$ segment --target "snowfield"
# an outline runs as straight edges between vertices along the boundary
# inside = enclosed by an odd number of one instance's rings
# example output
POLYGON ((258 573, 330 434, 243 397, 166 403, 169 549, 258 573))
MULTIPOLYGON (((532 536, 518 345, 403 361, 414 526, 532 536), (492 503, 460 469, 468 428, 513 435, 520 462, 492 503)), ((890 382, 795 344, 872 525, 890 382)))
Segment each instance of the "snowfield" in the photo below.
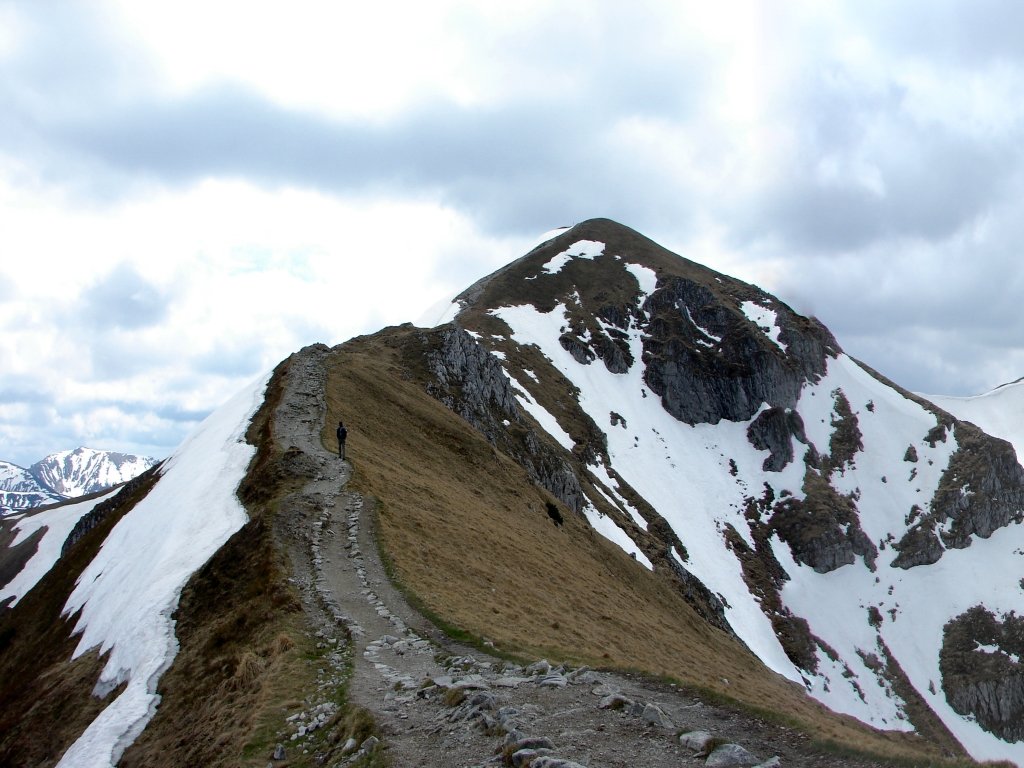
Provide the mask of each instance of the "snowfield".
POLYGON ((158 705, 157 684, 163 672, 171 665, 178 648, 171 617, 186 582, 248 519, 235 494, 255 450, 243 437, 251 419, 262 401, 269 373, 242 391, 201 423, 168 460, 153 490, 113 528, 93 562, 84 570, 65 607, 66 616, 81 611, 74 632, 82 634, 74 657, 96 648, 110 654, 94 692, 101 696, 127 680, 127 688, 98 716, 63 756, 58 766, 69 768, 112 768, 149 721, 158 705))
MULTIPOLYGON (((952 432, 931 444, 925 437, 936 424, 936 415, 874 378, 845 353, 827 360, 827 373, 817 382, 804 384, 797 405, 808 439, 820 453, 829 454, 839 391, 848 399, 864 443, 851 464, 835 469, 830 480, 837 492, 855 497, 862 530, 879 550, 874 570, 859 555, 854 563, 823 574, 795 561, 789 546, 773 534, 769 544, 789 577, 780 594, 785 607, 808 621, 811 631, 839 653, 835 662, 819 649, 817 674, 801 670, 787 657, 768 619, 746 585, 739 562, 726 545, 722 534, 729 525, 754 546, 744 511, 745 498, 761 496, 764 481, 798 499, 804 498, 804 446, 794 443, 797 457, 780 472, 767 472, 761 467, 769 452, 753 448, 746 434, 750 421, 689 425, 672 418, 644 381, 642 328, 635 323, 626 331, 634 365, 623 374, 612 374, 599 360, 581 364, 558 342, 578 295, 571 294, 551 311, 543 312, 528 304, 490 309, 512 329, 511 339, 522 346, 536 345, 553 366, 579 389, 579 404, 604 429, 611 466, 590 467, 605 497, 616 496, 609 470, 614 469, 666 519, 690 552, 685 566, 725 603, 727 620, 746 645, 770 668, 805 687, 809 694, 831 708, 882 729, 912 731, 904 703, 884 676, 874 670, 888 648, 917 690, 975 759, 1010 759, 1024 765, 1024 743, 1008 744, 948 706, 938 665, 945 624, 974 605, 984 604, 996 614, 1024 613, 1020 576, 1024 560, 1024 525, 1010 525, 964 549, 948 550, 936 564, 905 569, 890 566, 898 553, 891 545, 907 531, 907 513, 916 505, 926 510, 958 444, 952 432), (876 627, 869 619, 869 607, 883 618, 876 627), (617 427, 608 425, 610 411, 622 417, 617 427), (910 445, 916 450, 917 461, 906 459, 910 445)), ((1024 449, 1024 384, 1012 384, 978 398, 932 398, 941 407, 1024 449)), ((749 300, 737 308, 786 354, 775 310, 749 300)), ((571 449, 572 440, 550 411, 517 393, 517 400, 561 446, 571 449)), ((627 552, 638 552, 627 533, 589 508, 585 511, 593 527, 627 552)), ((623 264, 639 285, 642 302, 655 288, 654 272, 636 264, 623 264)), ((581 241, 544 264, 551 274, 584 251, 581 241)), ((603 254, 603 244, 585 241, 587 253, 603 254)))
POLYGON ((63 505, 59 507, 23 516, 15 526, 17 536, 10 546, 16 546, 40 529, 45 529, 36 551, 23 568, 7 585, 0 589, 0 603, 10 597, 14 598, 10 604, 14 605, 44 577, 58 560, 64 543, 78 521, 100 503, 114 496, 120 488, 98 497, 87 501, 63 505))
POLYGON ((1013 445, 1019 460, 1024 458, 1024 382, 1017 381, 999 387, 984 394, 968 397, 921 395, 958 418, 973 423, 989 434, 1007 440, 1013 445))

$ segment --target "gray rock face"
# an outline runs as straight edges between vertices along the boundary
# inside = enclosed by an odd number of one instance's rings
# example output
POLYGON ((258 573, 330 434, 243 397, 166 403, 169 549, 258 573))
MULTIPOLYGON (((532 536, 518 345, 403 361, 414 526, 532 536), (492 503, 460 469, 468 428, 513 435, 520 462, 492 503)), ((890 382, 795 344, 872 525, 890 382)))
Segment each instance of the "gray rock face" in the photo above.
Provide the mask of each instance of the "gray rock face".
POLYGON ((125 483, 115 496, 97 505, 87 514, 80 518, 66 538, 62 546, 61 554, 63 558, 67 551, 98 525, 110 514, 116 510, 145 484, 153 480, 155 475, 159 470, 160 465, 156 465, 142 474, 125 483))
POLYGON ((891 565, 905 569, 937 562, 947 548, 967 548, 975 535, 986 538, 1001 527, 1024 521, 1024 472, 1011 445, 1005 441, 990 436, 968 423, 956 422, 953 428, 958 447, 953 454, 929 506, 930 511, 893 546, 900 553, 891 565), (937 523, 951 521, 940 537, 936 530, 937 523))
POLYGON ((687 424, 716 423, 723 419, 742 421, 749 420, 763 403, 782 408, 794 408, 803 382, 820 379, 826 368, 826 355, 839 349, 833 337, 818 323, 798 317, 788 308, 751 289, 751 297, 769 303, 777 313, 781 339, 788 346, 785 352, 769 340, 764 333, 738 311, 701 284, 678 276, 664 281, 642 307, 651 317, 644 340, 645 380, 671 414, 687 424), (712 343, 709 334, 721 340, 712 343))
POLYGON ((736 744, 722 744, 712 751, 705 761, 705 766, 712 768, 733 768, 743 766, 754 766, 761 762, 758 758, 741 746, 736 744))
POLYGON ((505 375, 498 360, 490 354, 467 333, 459 328, 448 328, 441 332, 441 342, 439 348, 428 356, 428 366, 437 382, 437 388, 432 394, 486 435, 489 428, 493 428, 491 408, 510 416, 518 416, 518 408, 509 379, 505 375))
POLYGON ((699 579, 694 576, 669 553, 661 561, 670 567, 677 580, 683 597, 703 618, 713 625, 731 634, 734 633, 725 616, 725 607, 720 598, 710 591, 699 579))
POLYGON ((807 440, 802 419, 796 411, 776 407, 765 410, 749 425, 747 433, 749 442, 757 449, 770 451, 770 456, 764 460, 762 468, 766 471, 779 472, 794 459, 793 438, 806 445, 807 440))
POLYGON ((695 752, 704 752, 711 743, 713 739, 712 734, 706 731, 693 731, 684 733, 679 736, 679 741, 682 746, 695 752))
POLYGON ((863 556, 867 565, 873 570, 878 551, 861 528, 855 503, 849 497, 840 495, 824 478, 808 469, 804 483, 805 498, 801 500, 791 497, 784 499, 775 505, 770 522, 771 527, 790 548, 796 561, 809 565, 818 573, 826 573, 855 562, 857 555, 863 556))
POLYGON ((1024 471, 1018 462, 1014 450, 1008 442, 989 436, 970 424, 959 422, 954 429, 959 448, 952 456, 931 503, 931 510, 939 520, 950 519, 953 523, 942 538, 946 547, 963 548, 969 546, 972 534, 987 539, 994 531, 1011 523, 1024 521, 1024 471))
POLYGON ((944 629, 940 661, 943 691, 951 707, 961 715, 972 716, 982 728, 1009 742, 1024 740, 1024 667, 1019 660, 1024 652, 1024 618, 1013 615, 998 617, 979 604, 948 623, 944 629))
POLYGON ((471 424, 493 444, 501 447, 517 460, 529 474, 532 480, 548 490, 574 512, 579 512, 586 502, 579 480, 568 463, 529 429, 519 410, 511 384, 497 359, 464 330, 456 327, 449 327, 435 332, 424 332, 420 340, 422 349, 426 350, 426 362, 430 380, 426 388, 429 393, 471 424), (519 442, 512 439, 504 421, 515 422, 525 434, 519 442))

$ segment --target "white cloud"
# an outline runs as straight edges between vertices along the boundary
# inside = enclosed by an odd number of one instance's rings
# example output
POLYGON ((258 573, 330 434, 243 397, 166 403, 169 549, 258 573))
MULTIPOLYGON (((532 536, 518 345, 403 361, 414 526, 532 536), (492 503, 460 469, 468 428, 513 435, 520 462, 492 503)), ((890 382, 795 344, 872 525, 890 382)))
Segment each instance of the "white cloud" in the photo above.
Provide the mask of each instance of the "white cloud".
POLYGON ((1016 5, 982 0, 967 14, 958 2, 828 4, 824 2, 583 2, 339 4, 148 3, 108 0, 101 5, 0 4, 0 221, 0 353, 7 377, 0 389, 0 442, 17 462, 91 439, 127 442, 103 446, 166 453, 190 421, 304 343, 332 343, 411 318, 528 249, 537 232, 594 216, 614 217, 689 257, 770 289, 829 323, 847 349, 912 388, 965 393, 1024 374, 1014 301, 1021 216, 1024 61, 1013 34, 1016 5))

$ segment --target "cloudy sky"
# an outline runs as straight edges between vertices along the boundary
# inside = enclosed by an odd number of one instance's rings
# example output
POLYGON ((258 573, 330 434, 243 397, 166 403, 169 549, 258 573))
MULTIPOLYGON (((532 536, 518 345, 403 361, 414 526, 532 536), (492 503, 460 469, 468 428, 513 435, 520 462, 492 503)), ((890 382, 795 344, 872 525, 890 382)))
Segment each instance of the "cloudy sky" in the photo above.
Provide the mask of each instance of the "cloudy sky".
POLYGON ((306 343, 331 343, 421 316, 427 308, 527 250, 544 230, 599 215, 618 219, 688 257, 762 286, 830 326, 844 348, 913 390, 970 395, 1024 375, 1024 272, 1018 264, 1024 241, 1024 3, 987 0, 726 1, 328 2, 0 2, 0 458, 26 465, 53 451, 82 445, 165 456, 201 417, 254 377, 306 343))

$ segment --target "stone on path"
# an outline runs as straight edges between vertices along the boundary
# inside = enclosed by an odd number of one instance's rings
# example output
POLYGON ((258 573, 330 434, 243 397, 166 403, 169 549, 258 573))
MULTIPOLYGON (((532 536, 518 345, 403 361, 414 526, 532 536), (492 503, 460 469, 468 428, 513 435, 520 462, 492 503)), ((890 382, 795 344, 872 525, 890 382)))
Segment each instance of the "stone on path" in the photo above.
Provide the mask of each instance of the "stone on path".
POLYGON ((712 741, 714 737, 707 731, 698 730, 681 734, 679 737, 679 741, 682 746, 697 752, 704 752, 712 741))
POLYGON ((648 703, 644 708, 641 717, 644 722, 652 724, 665 729, 674 729, 674 725, 663 710, 656 705, 648 703))
POLYGON ((513 768, 520 768, 523 766, 529 766, 536 765, 536 760, 551 751, 543 748, 539 749, 524 748, 512 753, 510 760, 513 768))
POLYGON ((625 696, 616 692, 608 695, 601 699, 598 705, 599 709, 625 709, 633 706, 634 701, 625 696))
POLYGON ((509 751, 516 752, 525 749, 531 749, 535 750, 542 749, 553 749, 553 743, 547 737, 526 737, 518 740, 511 744, 509 751))
POLYGON ((547 660, 542 660, 535 662, 526 667, 525 673, 529 675, 546 675, 550 672, 552 668, 550 664, 547 660))
POLYGON ((738 744, 721 744, 714 749, 704 762, 708 768, 739 768, 756 766, 761 760, 738 744))
POLYGON ((587 768, 581 764, 571 761, 549 756, 542 756, 529 764, 531 768, 587 768))
POLYGON ((508 688, 516 688, 523 683, 532 681, 533 677, 502 676, 496 679, 493 684, 497 687, 508 688))
POLYGON ((555 673, 545 675, 542 679, 539 680, 538 685, 542 687, 553 687, 562 688, 566 687, 568 681, 566 679, 562 674, 555 673))

